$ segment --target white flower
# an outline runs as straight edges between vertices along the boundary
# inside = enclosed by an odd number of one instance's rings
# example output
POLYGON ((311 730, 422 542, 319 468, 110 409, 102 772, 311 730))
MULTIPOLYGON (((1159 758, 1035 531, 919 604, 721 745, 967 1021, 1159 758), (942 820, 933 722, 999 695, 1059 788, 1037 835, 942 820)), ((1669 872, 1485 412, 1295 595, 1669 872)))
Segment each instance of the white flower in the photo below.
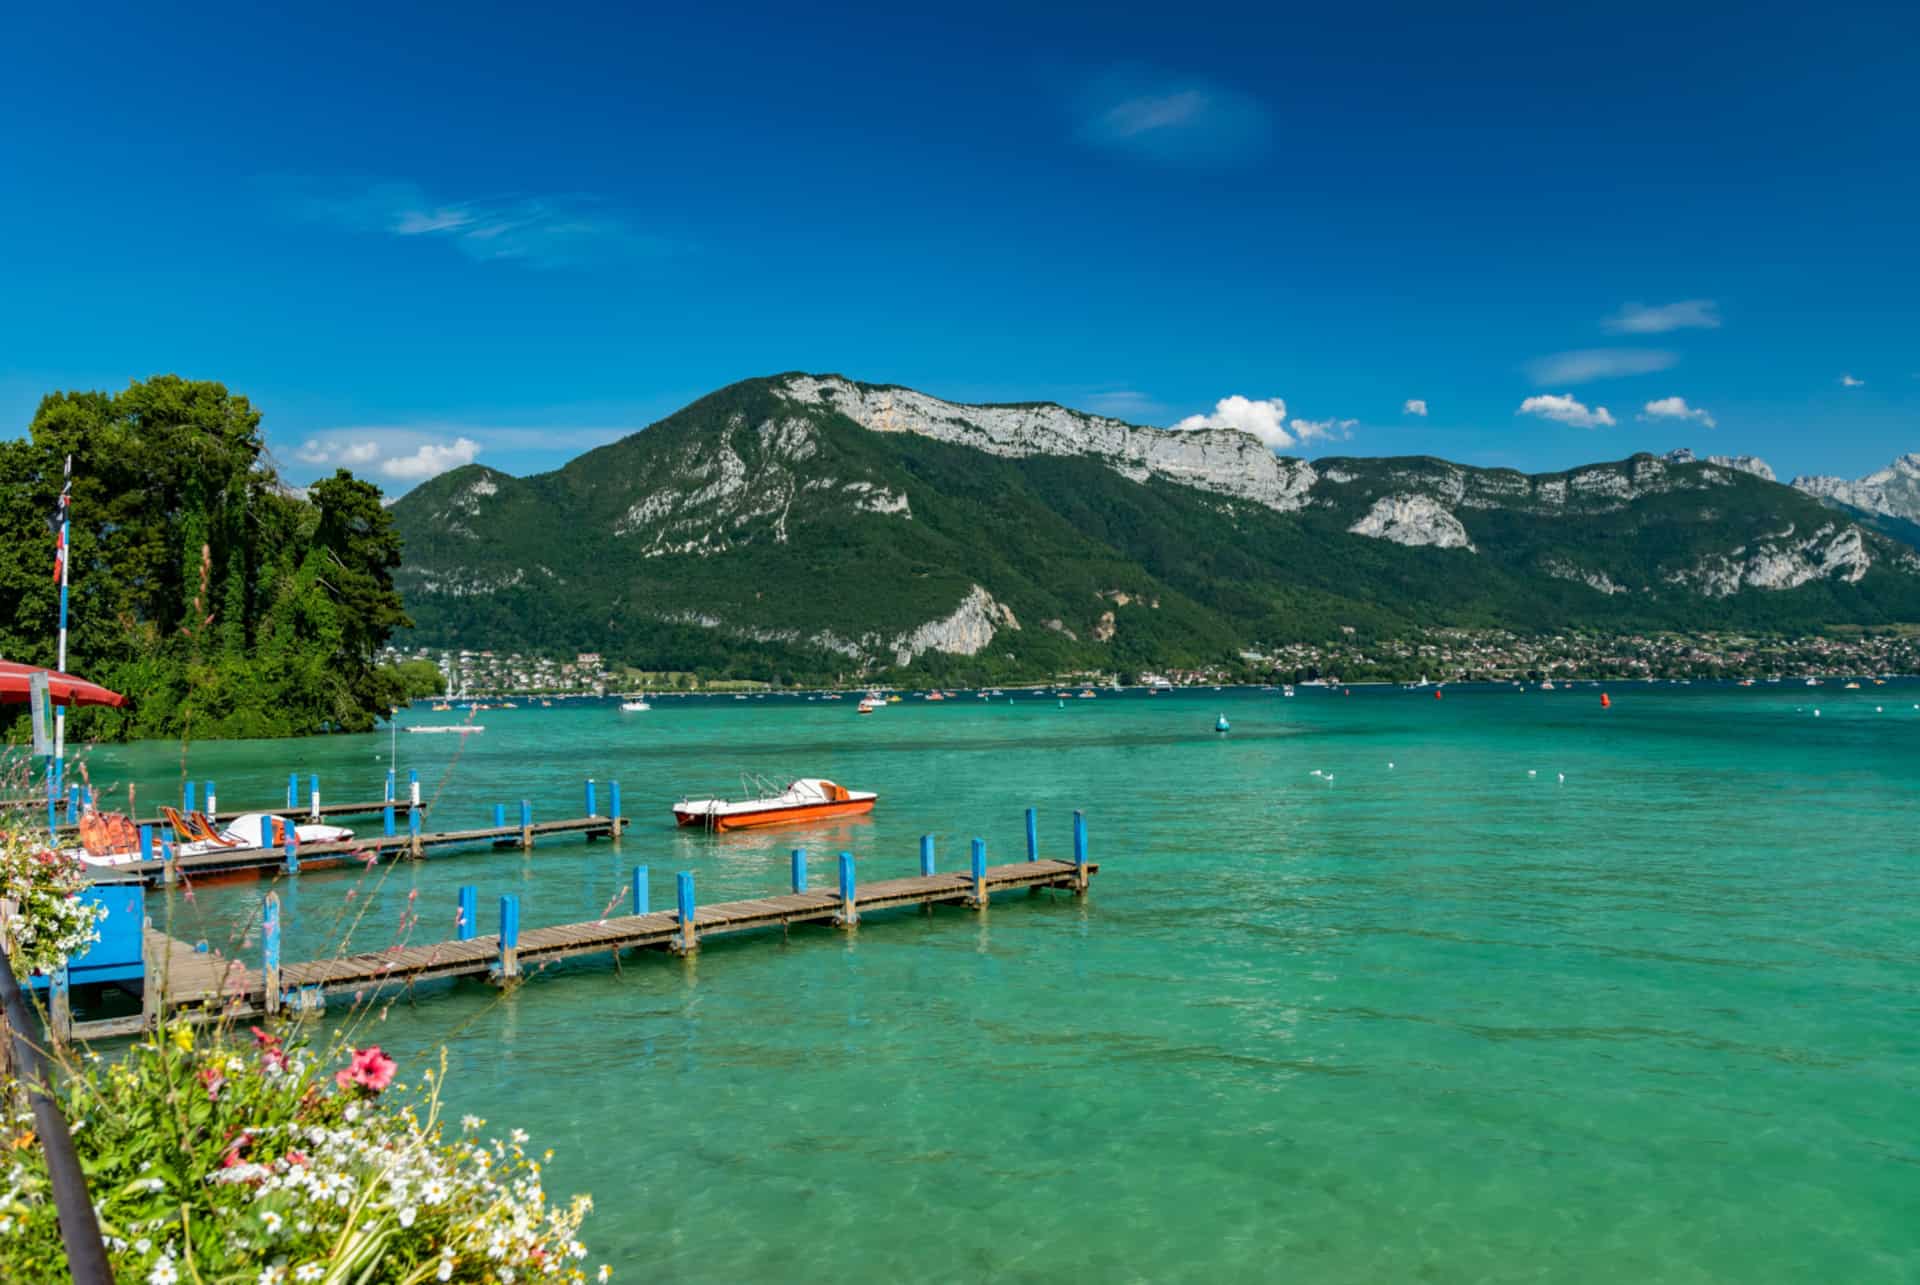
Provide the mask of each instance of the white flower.
POLYGON ((516 1145, 524 1145, 529 1139, 529 1135, 522 1129, 516 1128, 511 1131, 511 1141, 516 1145))
POLYGON ((271 1210, 262 1211, 261 1217, 269 1233, 276 1234, 280 1231, 284 1221, 282 1217, 278 1212, 271 1210))
POLYGON ((146 1237, 142 1237, 134 1243, 134 1249, 137 1255, 143 1256, 150 1252, 152 1245, 150 1238, 146 1237))
POLYGON ((172 1258, 164 1253, 150 1271, 147 1279, 150 1285, 175 1285, 178 1280, 178 1273, 172 1258))
POLYGON ((461 1124, 462 1128, 469 1131, 476 1130, 484 1124, 484 1120, 472 1114, 462 1115, 461 1124))
POLYGON ((295 1279, 299 1282, 310 1282, 319 1280, 324 1274, 324 1270, 320 1264, 312 1262, 301 1265, 295 1272, 295 1279))
POLYGON ((406 1207, 399 1212, 399 1224, 404 1228, 410 1228, 414 1223, 416 1216, 416 1210, 412 1207, 406 1207))
POLYGON ((611 1276, 611 1270, 608 1265, 602 1264, 598 1271, 597 1280, 603 1283, 609 1281, 611 1276))
POLYGON ((447 1197, 448 1189, 444 1181, 436 1177, 428 1182, 423 1189, 422 1198, 425 1203, 431 1205, 439 1203, 447 1197))
POLYGON ((285 1267, 280 1265, 272 1265, 263 1269, 258 1276, 256 1285, 281 1285, 285 1278, 285 1267))
POLYGON ((436 1273, 437 1279, 442 1282, 450 1281, 453 1273, 454 1261, 451 1256, 442 1258, 436 1273))

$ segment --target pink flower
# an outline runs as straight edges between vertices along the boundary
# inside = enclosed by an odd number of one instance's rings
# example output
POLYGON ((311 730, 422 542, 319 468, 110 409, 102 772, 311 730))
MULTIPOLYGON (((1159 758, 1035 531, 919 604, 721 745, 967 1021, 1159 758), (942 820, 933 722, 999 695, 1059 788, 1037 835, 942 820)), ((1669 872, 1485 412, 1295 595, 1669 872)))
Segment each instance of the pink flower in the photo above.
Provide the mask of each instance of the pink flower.
POLYGON ((354 1051, 350 1067, 335 1073, 336 1084, 343 1088, 355 1084, 374 1093, 381 1092, 392 1083, 398 1064, 383 1053, 378 1045, 354 1051))
POLYGON ((209 1066, 200 1070, 198 1077, 205 1087, 210 1100, 217 1099, 226 1079, 223 1073, 219 1068, 209 1066))

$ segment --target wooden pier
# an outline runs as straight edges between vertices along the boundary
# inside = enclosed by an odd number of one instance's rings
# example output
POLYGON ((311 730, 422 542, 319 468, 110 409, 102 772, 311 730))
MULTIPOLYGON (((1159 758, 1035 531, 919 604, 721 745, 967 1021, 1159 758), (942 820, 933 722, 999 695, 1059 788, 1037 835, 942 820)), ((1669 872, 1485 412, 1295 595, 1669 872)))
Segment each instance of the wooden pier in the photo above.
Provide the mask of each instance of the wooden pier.
MULTIPOLYGON (((259 807, 236 810, 223 810, 207 815, 214 824, 228 823, 248 814, 266 814, 284 817, 297 823, 343 817, 378 816, 390 805, 403 817, 416 809, 424 813, 427 809, 425 802, 417 805, 406 799, 323 804, 317 812, 306 806, 295 809, 272 807, 259 807)), ((168 823, 163 816, 136 819, 134 825, 149 825, 158 828, 168 823)), ((77 823, 61 822, 55 833, 66 835, 78 831, 77 823)), ((43 799, 37 801, 39 807, 45 807, 43 799)))
MULTIPOLYGON (((865 916, 889 909, 956 905, 984 911, 995 895, 1050 888, 1084 896, 1099 865, 1088 861, 1084 817, 1074 814, 1072 859, 1041 859, 1030 809, 1026 861, 987 866, 985 841, 974 838, 967 870, 943 873, 935 870, 933 836, 922 836, 918 875, 860 883, 851 853, 839 853, 835 888, 811 888, 805 849, 791 853, 790 891, 703 906, 696 903, 692 872, 676 874, 674 908, 653 910, 648 867, 635 867, 630 882, 630 914, 521 931, 518 895, 499 897, 498 932, 478 934, 478 893, 472 885, 459 889, 455 939, 292 963, 282 963, 279 897, 269 893, 263 910, 259 967, 174 937, 146 923, 141 936, 142 1013, 60 1031, 93 1039, 129 1035, 151 1028, 163 1017, 197 1023, 324 1008, 327 995, 351 991, 357 1004, 377 992, 434 980, 472 977, 507 986, 553 962, 647 949, 692 956, 706 939, 818 923, 853 930, 865 916)), ((68 1021, 62 985, 55 1022, 68 1021)))
POLYGON ((859 888, 850 900, 836 890, 807 891, 697 907, 685 923, 676 909, 521 931, 511 924, 507 932, 320 960, 255 968, 148 928, 148 989, 144 1016, 79 1026, 74 1034, 91 1037, 135 1033, 160 1009, 196 1021, 259 1016, 286 1008, 319 1009, 328 994, 369 991, 445 978, 474 977, 504 984, 548 963, 583 956, 615 956, 626 950, 656 949, 689 955, 708 937, 816 923, 852 928, 863 915, 891 908, 948 904, 984 908, 994 895, 1045 887, 1083 893, 1098 864, 1046 860, 987 867, 977 879, 970 873, 923 875, 872 882, 859 888))

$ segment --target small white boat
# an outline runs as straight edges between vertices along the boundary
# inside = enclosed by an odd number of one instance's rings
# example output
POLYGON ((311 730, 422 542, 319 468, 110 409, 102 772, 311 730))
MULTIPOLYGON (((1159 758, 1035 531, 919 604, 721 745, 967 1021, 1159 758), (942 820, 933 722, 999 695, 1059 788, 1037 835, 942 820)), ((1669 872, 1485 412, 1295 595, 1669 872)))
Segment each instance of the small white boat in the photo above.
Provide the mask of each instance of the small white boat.
POLYGON ((673 812, 679 827, 699 827, 719 832, 871 813, 878 796, 873 792, 849 790, 827 779, 803 778, 793 781, 781 792, 739 802, 715 798, 695 800, 683 799, 674 805, 673 812))
POLYGON ((1285 684, 1282 689, 1282 696, 1289 698, 1294 697, 1296 693, 1293 684, 1285 684))
POLYGON ((643 699, 630 699, 621 701, 620 710, 624 712, 645 712, 651 709, 650 704, 643 699))
POLYGON ((484 732, 484 725, 472 724, 452 724, 450 725, 435 725, 413 726, 402 729, 410 734, 463 734, 484 732))
POLYGON ((857 713, 863 715, 870 715, 877 709, 884 707, 885 702, 866 697, 860 701, 857 707, 857 713))

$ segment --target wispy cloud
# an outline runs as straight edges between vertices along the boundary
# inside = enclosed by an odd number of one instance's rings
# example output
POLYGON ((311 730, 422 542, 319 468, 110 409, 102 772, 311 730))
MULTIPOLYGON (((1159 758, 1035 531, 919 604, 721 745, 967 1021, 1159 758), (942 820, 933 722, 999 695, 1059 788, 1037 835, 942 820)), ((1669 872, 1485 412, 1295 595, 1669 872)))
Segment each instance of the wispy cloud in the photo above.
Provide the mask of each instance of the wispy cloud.
POLYGON ((1420 417, 1426 417, 1429 413, 1428 401, 1422 399, 1407 399, 1403 406, 1403 413, 1420 417))
POLYGON ((1172 425, 1174 432, 1204 429, 1231 429, 1252 435, 1274 450, 1290 448, 1318 438, 1347 438, 1358 422, 1352 419, 1288 420, 1286 403, 1283 398, 1253 399, 1235 395, 1219 399, 1212 413, 1191 415, 1172 425))
POLYGON ((1181 77, 1153 71, 1126 69, 1104 75, 1086 88, 1075 104, 1076 136, 1082 142, 1168 164, 1222 166, 1250 159, 1266 149, 1270 131, 1267 110, 1249 95, 1193 77, 1181 77))
POLYGON ((1121 418, 1151 416, 1165 409, 1163 405, 1147 393, 1128 389, 1117 389, 1089 394, 1079 400, 1086 408, 1101 414, 1121 418))
POLYGON ((1709 299, 1690 299, 1662 305, 1651 306, 1637 302, 1627 303, 1616 313, 1602 320, 1602 328, 1612 333, 1639 334, 1663 333, 1680 329, 1697 328, 1713 329, 1722 326, 1717 303, 1709 299))
POLYGON ((1515 414, 1528 414, 1580 428, 1612 427, 1617 422, 1605 406, 1590 408, 1568 394, 1534 396, 1526 398, 1515 414))
POLYGON ((1599 379, 1652 373, 1672 368, 1678 361, 1678 355, 1665 349, 1586 349, 1551 354, 1527 363, 1526 372, 1537 386, 1579 384, 1599 379))
POLYGON ((578 194, 523 195, 517 194, 450 198, 429 193, 418 184, 400 181, 348 182, 303 177, 271 179, 267 186, 275 202, 296 218, 364 233, 448 246, 474 260, 510 262, 538 268, 573 267, 663 253, 669 247, 663 239, 642 233, 595 198, 578 194))
POLYGON ((1865 386, 1866 381, 1855 377, 1849 373, 1841 376, 1839 381, 1843 387, 1850 388, 1856 388, 1865 386))
POLYGON ((1647 402, 1638 418, 1645 420, 1673 420, 1697 422, 1707 428, 1716 428, 1717 424, 1713 416, 1703 408, 1690 407, 1681 396, 1672 396, 1647 402))

